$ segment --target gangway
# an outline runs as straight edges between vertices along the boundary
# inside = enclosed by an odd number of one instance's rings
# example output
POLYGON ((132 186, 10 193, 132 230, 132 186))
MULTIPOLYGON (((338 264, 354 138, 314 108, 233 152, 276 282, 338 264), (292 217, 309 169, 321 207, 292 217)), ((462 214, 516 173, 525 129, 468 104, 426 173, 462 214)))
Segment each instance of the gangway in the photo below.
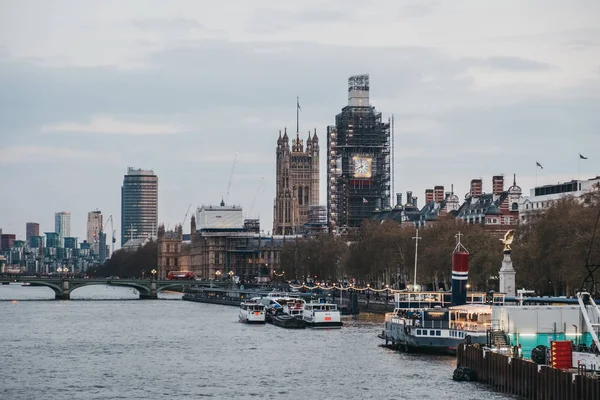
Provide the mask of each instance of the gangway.
POLYGON ((578 292, 577 297, 586 326, 589 332, 590 333, 598 351, 600 351, 600 341, 598 337, 598 330, 600 326, 600 323, 593 323, 587 310, 585 303, 584 298, 589 300, 589 302, 592 307, 592 317, 600 321, 600 310, 598 306, 595 302, 593 298, 589 293, 585 292, 578 292))

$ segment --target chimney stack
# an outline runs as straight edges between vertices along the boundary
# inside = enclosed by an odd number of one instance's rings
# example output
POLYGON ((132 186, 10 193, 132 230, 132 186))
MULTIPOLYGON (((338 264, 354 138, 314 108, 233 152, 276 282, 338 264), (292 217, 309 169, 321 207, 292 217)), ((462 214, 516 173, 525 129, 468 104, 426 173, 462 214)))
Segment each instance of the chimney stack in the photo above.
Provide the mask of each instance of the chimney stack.
POLYGON ((473 197, 480 197, 482 194, 482 180, 480 179, 473 179, 472 181, 471 179, 471 184, 470 195, 473 197))
POLYGON ((426 189, 425 194, 425 203, 426 205, 432 203, 430 202, 434 201, 434 190, 432 189, 426 189))
POLYGON ((403 205, 402 200, 402 193, 397 193, 396 196, 396 206, 401 206, 403 205))
POLYGON ((435 186, 434 191, 434 201, 438 203, 442 202, 444 199, 444 186, 435 186))
POLYGON ((418 208, 418 202, 417 204, 418 197, 416 196, 412 198, 412 202, 414 207, 418 208))
POLYGON ((501 195, 504 191, 504 176, 500 175, 496 175, 498 176, 493 176, 493 182, 492 186, 494 195, 501 195))
POLYGON ((412 205, 413 200, 412 197, 412 191, 408 191, 406 192, 407 196, 407 203, 408 205, 412 205))

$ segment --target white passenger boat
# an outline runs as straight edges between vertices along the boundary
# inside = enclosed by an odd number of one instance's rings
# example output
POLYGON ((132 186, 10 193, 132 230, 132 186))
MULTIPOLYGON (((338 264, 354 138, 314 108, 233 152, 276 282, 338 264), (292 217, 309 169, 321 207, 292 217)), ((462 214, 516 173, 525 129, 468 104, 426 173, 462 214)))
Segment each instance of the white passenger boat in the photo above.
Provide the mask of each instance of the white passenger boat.
POLYGON ((330 303, 312 302, 304 304, 303 314, 303 318, 306 322, 308 326, 315 328, 342 328, 341 316, 336 304, 330 303))
POLYGON ((265 324, 265 305, 261 303, 253 301, 248 301, 240 303, 239 318, 240 322, 248 323, 252 323, 265 324))

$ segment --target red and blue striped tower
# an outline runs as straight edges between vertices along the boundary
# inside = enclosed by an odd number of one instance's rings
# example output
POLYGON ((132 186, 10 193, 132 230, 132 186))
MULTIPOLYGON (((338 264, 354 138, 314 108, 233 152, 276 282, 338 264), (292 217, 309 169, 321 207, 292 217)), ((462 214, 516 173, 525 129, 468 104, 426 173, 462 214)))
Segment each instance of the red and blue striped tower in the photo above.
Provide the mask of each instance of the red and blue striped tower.
POLYGON ((466 304, 467 300, 467 287, 468 277, 469 253, 465 247, 460 242, 461 233, 460 232, 456 235, 457 239, 457 243, 452 255, 452 294, 451 305, 453 306, 466 304))

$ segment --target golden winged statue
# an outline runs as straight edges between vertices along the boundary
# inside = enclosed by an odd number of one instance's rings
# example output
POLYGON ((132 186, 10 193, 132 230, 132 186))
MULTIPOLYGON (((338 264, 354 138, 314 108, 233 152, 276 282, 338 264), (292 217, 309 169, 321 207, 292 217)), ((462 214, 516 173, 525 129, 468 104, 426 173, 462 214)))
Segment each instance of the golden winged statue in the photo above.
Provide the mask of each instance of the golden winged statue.
POLYGON ((503 239, 499 239, 504 245, 504 252, 510 252, 511 250, 511 245, 514 239, 515 230, 508 230, 505 235, 503 239))

